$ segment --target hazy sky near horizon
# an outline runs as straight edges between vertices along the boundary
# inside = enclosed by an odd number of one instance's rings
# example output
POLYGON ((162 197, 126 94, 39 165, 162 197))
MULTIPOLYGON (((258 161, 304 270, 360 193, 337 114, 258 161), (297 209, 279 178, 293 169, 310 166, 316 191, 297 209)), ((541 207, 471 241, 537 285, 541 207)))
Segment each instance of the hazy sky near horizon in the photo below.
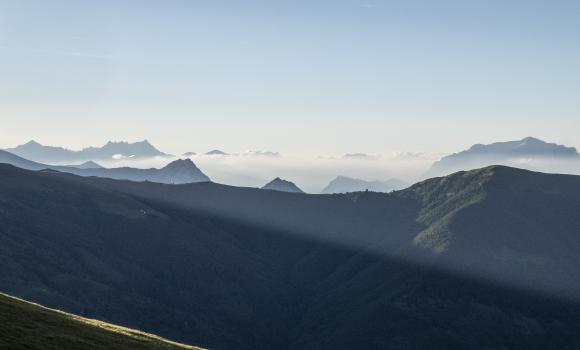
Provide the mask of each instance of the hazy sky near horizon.
POLYGON ((580 141, 580 1, 406 1, 344 0, 246 1, 194 0, 136 1, 122 0, 80 1, 0 0, 0 149, 34 139, 42 143, 76 148, 103 144, 108 140, 149 140, 162 150, 176 154, 187 151, 202 152, 216 148, 231 152, 253 149, 314 154, 375 153, 398 151, 451 153, 474 144, 534 136, 578 148, 580 141))

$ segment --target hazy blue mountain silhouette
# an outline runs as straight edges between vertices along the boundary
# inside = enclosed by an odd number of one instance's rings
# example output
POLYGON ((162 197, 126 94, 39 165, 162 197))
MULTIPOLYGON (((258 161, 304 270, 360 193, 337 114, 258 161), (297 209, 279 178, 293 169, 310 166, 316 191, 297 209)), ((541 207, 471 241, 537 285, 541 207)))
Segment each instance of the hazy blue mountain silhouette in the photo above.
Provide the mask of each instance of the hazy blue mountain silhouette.
POLYGON ((344 159, 357 160, 372 160, 376 159, 374 156, 363 153, 347 153, 349 154, 345 154, 341 157, 344 159))
POLYGON ((82 176, 94 176, 121 180, 142 181, 147 181, 170 184, 179 184, 203 182, 210 181, 209 177, 202 172, 190 159, 183 160, 179 159, 172 162, 160 169, 153 168, 147 169, 140 169, 128 167, 92 169, 88 169, 70 170, 69 168, 51 167, 57 170, 71 173, 82 176))
POLYGON ((205 153, 205 155, 228 155, 228 153, 215 149, 217 150, 212 150, 205 153))
POLYGON ((0 150, 0 163, 9 164, 21 168, 29 170, 40 170, 49 168, 52 166, 32 161, 26 159, 6 151, 0 150))
POLYGON ((210 180, 208 176, 201 172, 201 171, 190 159, 186 158, 187 159, 179 159, 170 163, 166 166, 158 170, 156 174, 149 179, 149 181, 172 184, 182 184, 202 182, 209 182, 210 180))
POLYGON ((45 146, 33 141, 27 143, 14 148, 6 149, 9 152, 30 160, 43 163, 54 164, 65 164, 88 161, 109 160, 116 158, 145 158, 159 156, 169 156, 158 150, 145 139, 144 141, 132 143, 124 142, 109 142, 101 147, 90 147, 77 151, 66 149, 61 147, 45 146))
POLYGON ((343 176, 339 176, 334 179, 320 192, 326 194, 355 192, 368 190, 378 192, 390 192, 394 190, 399 190, 408 187, 409 184, 401 180, 395 179, 391 179, 384 181, 369 181, 343 176))
POLYGON ((31 161, 5 151, 0 150, 0 163, 10 164, 28 170, 39 170, 50 169, 82 176, 93 176, 123 180, 140 181, 148 181, 171 184, 179 184, 212 181, 189 159, 173 161, 166 166, 160 169, 151 168, 149 169, 141 169, 128 167, 110 168, 104 168, 93 162, 89 162, 85 163, 80 166, 57 166, 44 164, 31 161))
POLYGON ((282 178, 277 177, 262 187, 261 189, 278 191, 296 193, 304 193, 304 191, 302 190, 296 185, 293 182, 281 179, 282 178))
POLYGON ((72 312, 150 331, 171 338, 217 349, 347 349, 358 348, 403 349, 466 349, 497 348, 548 349, 577 348, 580 344, 579 267, 580 231, 580 177, 537 173, 497 166, 426 180, 407 189, 388 194, 369 192, 328 195, 305 195, 204 183, 177 185, 123 181, 50 172, 34 172, 0 164, 0 290, 72 312))
POLYGON ((539 139, 531 137, 527 137, 518 141, 498 142, 487 145, 477 144, 467 150, 444 157, 439 161, 435 162, 431 168, 425 175, 426 178, 447 175, 457 171, 474 169, 496 164, 529 168, 532 170, 541 170, 545 171, 558 172, 558 167, 551 168, 533 164, 527 165, 525 163, 533 160, 540 161, 573 162, 580 168, 580 155, 574 147, 568 147, 552 143, 548 143, 539 139))
POLYGON ((86 162, 76 165, 67 165, 67 167, 70 167, 82 169, 87 169, 104 168, 104 167, 97 163, 93 161, 86 161, 86 162))

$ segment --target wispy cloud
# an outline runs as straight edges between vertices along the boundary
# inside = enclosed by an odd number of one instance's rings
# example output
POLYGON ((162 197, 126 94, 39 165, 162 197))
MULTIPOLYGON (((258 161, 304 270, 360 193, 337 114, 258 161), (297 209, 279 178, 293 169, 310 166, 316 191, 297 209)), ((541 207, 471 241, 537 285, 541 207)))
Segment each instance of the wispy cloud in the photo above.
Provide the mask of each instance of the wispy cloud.
POLYGON ((18 52, 28 53, 33 54, 39 54, 61 56, 67 56, 83 58, 101 59, 108 60, 112 60, 117 58, 116 56, 108 54, 98 53, 94 53, 78 51, 69 51, 63 50, 45 49, 23 48, 19 48, 11 47, 0 45, 0 50, 18 52))

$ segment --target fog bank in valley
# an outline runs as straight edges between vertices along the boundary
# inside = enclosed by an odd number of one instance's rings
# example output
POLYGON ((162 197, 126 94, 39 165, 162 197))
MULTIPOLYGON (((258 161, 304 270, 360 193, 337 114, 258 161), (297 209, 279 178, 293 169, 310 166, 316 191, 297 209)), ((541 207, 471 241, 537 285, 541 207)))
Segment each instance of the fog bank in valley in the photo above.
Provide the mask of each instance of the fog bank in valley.
MULTIPOLYGON (((328 183, 339 175, 368 180, 385 180, 396 178, 411 183, 417 181, 421 176, 440 156, 436 154, 416 153, 392 153, 387 155, 373 154, 353 156, 278 154, 274 152, 251 151, 241 153, 221 155, 196 154, 188 156, 206 174, 215 182, 237 186, 260 187, 275 178, 279 177, 290 180, 309 193, 319 193, 328 183)), ((143 168, 154 167, 159 168, 182 156, 173 158, 159 157, 137 160, 128 159, 107 161, 101 164, 108 167, 129 166, 143 168)))

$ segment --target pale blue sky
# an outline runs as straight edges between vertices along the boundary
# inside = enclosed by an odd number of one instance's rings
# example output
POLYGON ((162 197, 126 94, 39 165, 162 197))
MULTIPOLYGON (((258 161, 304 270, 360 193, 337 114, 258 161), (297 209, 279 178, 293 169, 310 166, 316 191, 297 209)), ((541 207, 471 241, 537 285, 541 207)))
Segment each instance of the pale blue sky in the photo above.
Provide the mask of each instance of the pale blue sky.
POLYGON ((219 148, 232 152, 250 149, 319 154, 357 152, 424 151, 449 153, 479 142, 514 139, 530 135, 573 146, 580 146, 580 1, 375 1, 371 0, 247 1, 192 0, 122 1, 0 0, 0 147, 9 147, 33 138, 42 143, 78 147, 104 144, 108 139, 133 141, 146 138, 167 152, 198 151, 219 148))

